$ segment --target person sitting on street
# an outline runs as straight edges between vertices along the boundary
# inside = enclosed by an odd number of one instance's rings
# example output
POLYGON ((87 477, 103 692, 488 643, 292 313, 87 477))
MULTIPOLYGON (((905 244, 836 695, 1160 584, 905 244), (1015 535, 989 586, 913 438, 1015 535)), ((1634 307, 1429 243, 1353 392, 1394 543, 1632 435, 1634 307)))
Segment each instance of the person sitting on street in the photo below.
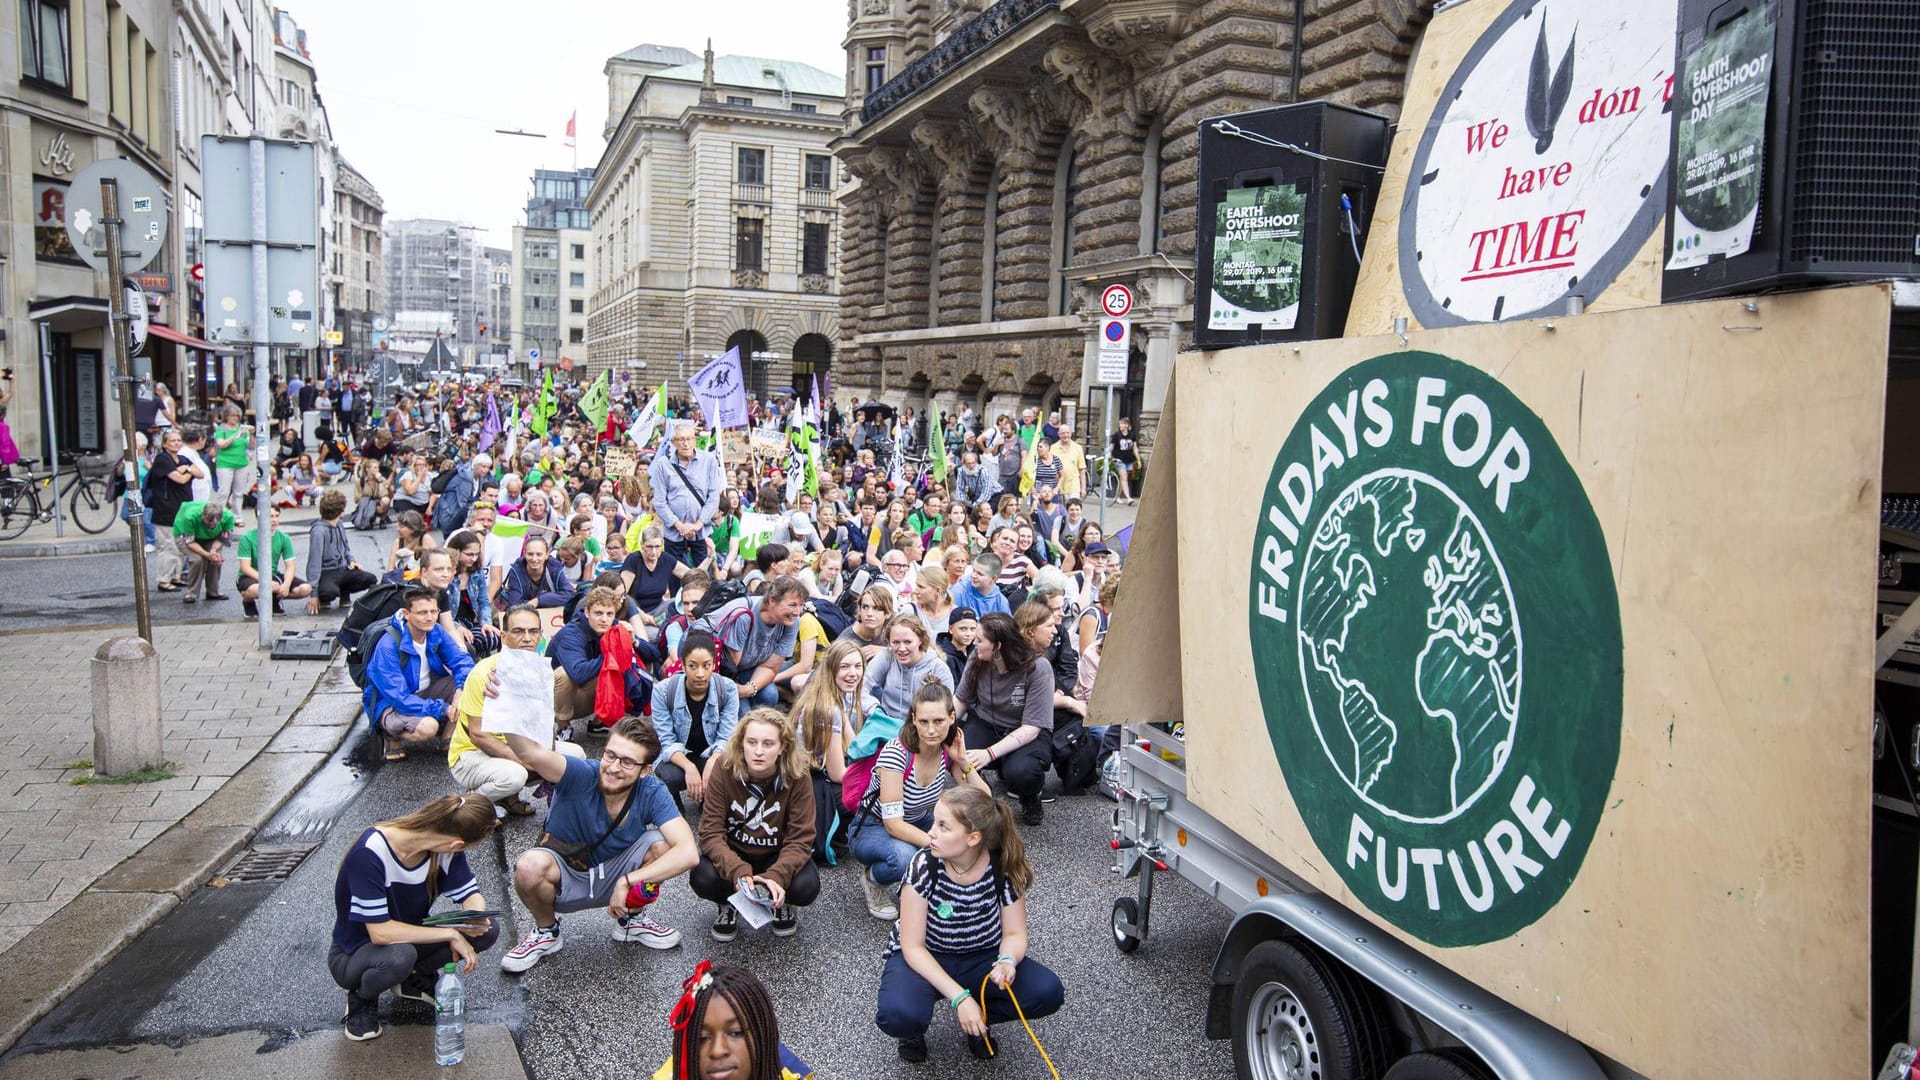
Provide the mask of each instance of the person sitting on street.
POLYGON ((797 929, 796 907, 809 906, 819 894, 821 880, 810 858, 816 834, 816 809, 809 780, 808 762, 793 726, 778 708, 757 708, 740 721, 710 769, 701 803, 700 841, 701 859, 688 879, 693 892, 719 907, 710 933, 717 942, 735 938, 738 912, 728 899, 733 892, 762 888, 773 906, 772 933, 790 937, 797 929))
POLYGON ((377 582, 376 577, 353 560, 349 540, 341 521, 346 505, 345 493, 330 489, 319 500, 319 517, 310 528, 306 579, 316 587, 307 604, 307 614, 318 614, 322 606, 337 599, 343 608, 351 606, 354 594, 372 588, 377 582))
POLYGON ((559 915, 605 906, 616 923, 611 935, 615 942, 636 942, 653 949, 670 949, 680 944, 681 933, 656 921, 645 911, 666 881, 689 871, 699 862, 698 843, 665 786, 651 775, 660 747, 649 721, 630 715, 616 723, 598 760, 574 759, 515 733, 506 736, 510 749, 535 774, 556 786, 540 844, 522 853, 514 865, 514 889, 533 919, 529 932, 501 958, 504 972, 522 973, 562 948, 559 915))
POLYGON ((224 500, 208 500, 183 503, 172 525, 183 562, 188 566, 184 587, 183 603, 194 604, 203 585, 207 601, 228 599, 218 592, 219 571, 224 559, 223 546, 235 523, 233 511, 225 508, 224 500))
POLYGON ((949 595, 956 607, 974 611, 979 618, 992 613, 1011 614, 1011 607, 996 583, 1002 569, 1001 558, 992 552, 984 552, 972 561, 968 579, 949 589, 949 595))
MULTIPOLYGON (((454 782, 464 790, 484 796, 498 808, 500 815, 529 816, 536 811, 519 796, 529 781, 529 771, 501 736, 485 732, 484 719, 487 684, 494 674, 500 653, 478 660, 464 682, 456 706, 454 723, 449 741, 448 761, 454 782)), ((504 649, 534 653, 540 640, 541 622, 538 609, 523 604, 505 613, 504 649)), ((558 741, 554 747, 569 757, 584 758, 584 751, 572 742, 558 741)))
MULTIPOLYGON (((891 888, 902 879, 914 854, 927 845, 934 804, 948 788, 971 783, 986 791, 986 782, 969 758, 955 698, 945 685, 931 678, 914 691, 909 716, 898 736, 880 748, 851 830, 851 846, 854 857, 867 868, 861 877, 867 908, 875 918, 892 919, 898 914, 891 888)), ((859 725, 851 724, 846 739, 850 742, 859 725)))
POLYGON ((815 1080, 814 1070, 780 1041, 778 1024, 770 996, 764 984, 747 969, 703 960, 683 983, 683 993, 673 1008, 669 1021, 673 1031, 673 1053, 651 1077, 656 1080, 815 1080))
POLYGON ((404 745, 432 742, 454 711, 453 700, 475 662, 440 625, 438 600, 433 590, 415 587, 403 594, 402 609, 392 616, 392 630, 376 641, 367 660, 363 705, 366 716, 387 740, 386 760, 405 758, 404 745))
POLYGON ((940 634, 936 640, 954 676, 956 689, 967 663, 971 659, 973 647, 979 632, 979 616, 970 608, 956 608, 949 614, 947 631, 940 634))
POLYGON ((796 623, 807 601, 806 587, 795 577, 784 575, 769 580, 764 595, 740 597, 721 606, 700 620, 698 626, 711 632, 722 650, 720 670, 737 683, 742 701, 754 705, 777 705, 779 700, 775 679, 794 654, 797 635, 796 623))
POLYGON ((498 601, 503 608, 530 602, 541 608, 563 607, 573 594, 558 562, 550 557, 550 543, 543 537, 529 535, 523 544, 521 556, 506 570, 498 601))
POLYGON ((1054 672, 1045 657, 1039 655, 1020 630, 1013 617, 997 612, 982 617, 980 637, 959 684, 957 697, 966 710, 967 755, 976 770, 996 769, 1008 791, 1019 799, 1027 825, 1040 825, 1044 815, 1041 793, 1052 758, 1054 672))
POLYGON ((348 994, 343 1033, 348 1040, 367 1041, 382 1034, 377 1001, 385 991, 434 1007, 435 978, 445 964, 458 961, 464 974, 474 971, 478 955, 496 943, 500 931, 490 918, 449 926, 422 926, 436 900, 443 897, 469 911, 487 911, 487 904, 463 852, 488 837, 495 827, 495 815, 488 801, 464 794, 440 796, 413 813, 378 823, 362 832, 338 867, 335 888, 336 917, 326 963, 332 978, 348 994))
POLYGON ((714 752, 728 743, 738 723, 740 703, 737 686, 728 678, 715 678, 718 648, 710 632, 694 628, 679 639, 680 671, 654 685, 650 714, 662 748, 656 774, 676 798, 685 790, 697 804, 703 801, 714 752))
POLYGON ((934 651, 932 635, 916 613, 903 610, 889 621, 886 633, 887 649, 868 664, 862 700, 861 715, 869 715, 875 710, 902 721, 906 720, 915 692, 928 681, 938 682, 952 692, 956 684, 943 656, 934 651))
MULTIPOLYGON (((271 557, 268 568, 272 613, 282 614, 282 600, 304 598, 311 594, 313 586, 295 575, 295 553, 291 538, 279 528, 281 514, 277 507, 270 510, 270 538, 271 557)), ((238 586, 245 614, 250 617, 258 617, 257 601, 261 590, 261 575, 256 567, 258 530, 247 530, 241 534, 236 550, 238 569, 238 586)))
POLYGON ((864 587, 855 604, 854 618, 836 640, 851 641, 861 649, 864 660, 870 663, 887 649, 886 628, 894 613, 894 592, 887 585, 875 584, 864 587))
POLYGON ((576 718, 598 716, 607 725, 621 716, 641 713, 649 699, 648 680, 644 677, 631 631, 617 622, 622 599, 613 590, 596 586, 588 591, 571 620, 550 638, 547 654, 555 669, 555 722, 557 730, 566 731, 576 718), (606 663, 614 664, 608 679, 610 690, 615 676, 624 698, 624 707, 614 714, 611 694, 605 709, 600 706, 597 693, 606 663))
POLYGON ((856 643, 843 640, 832 644, 824 653, 819 674, 808 682, 797 698, 789 715, 804 752, 808 755, 815 808, 816 834, 813 858, 817 864, 832 864, 831 846, 844 850, 848 846, 843 830, 835 831, 836 818, 842 816, 842 783, 846 769, 846 746, 859 728, 859 700, 867 663, 856 643))

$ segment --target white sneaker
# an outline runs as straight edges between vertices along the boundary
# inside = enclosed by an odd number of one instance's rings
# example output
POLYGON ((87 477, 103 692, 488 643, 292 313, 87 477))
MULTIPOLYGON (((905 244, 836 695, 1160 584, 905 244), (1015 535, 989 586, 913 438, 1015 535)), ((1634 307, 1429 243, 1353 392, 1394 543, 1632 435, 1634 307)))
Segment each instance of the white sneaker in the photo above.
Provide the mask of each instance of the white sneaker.
POLYGON ((559 921, 556 916, 554 925, 546 928, 536 927, 523 937, 521 941, 503 955, 501 962, 502 970, 511 973, 523 972, 535 966, 544 956, 561 951, 563 943, 559 933, 559 921))
POLYGON ((898 918, 898 908, 893 898, 890 886, 875 882, 870 869, 862 872, 861 881, 868 911, 875 919, 892 920, 898 918))
POLYGON ((634 912, 618 920, 610 935, 611 939, 616 942, 639 943, 649 948, 663 950, 675 948, 680 944, 682 935, 680 931, 658 922, 643 912, 634 912))
POLYGON ((152 554, 156 552, 156 548, 154 544, 149 543, 144 545, 145 554, 152 554))

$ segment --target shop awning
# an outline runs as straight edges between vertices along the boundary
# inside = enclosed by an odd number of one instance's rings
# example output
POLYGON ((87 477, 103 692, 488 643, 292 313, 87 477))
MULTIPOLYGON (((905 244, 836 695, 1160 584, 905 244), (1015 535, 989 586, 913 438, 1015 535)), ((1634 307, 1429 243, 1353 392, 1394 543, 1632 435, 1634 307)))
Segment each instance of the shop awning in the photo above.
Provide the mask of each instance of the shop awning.
POLYGON ((150 323, 148 329, 150 336, 167 340, 179 345, 206 352, 220 354, 237 354, 242 351, 236 347, 217 345, 181 332, 159 323, 150 323))
POLYGON ((28 305, 28 316, 33 322, 46 322, 52 331, 64 333, 83 332, 89 330, 104 330, 110 313, 107 300, 85 296, 70 296, 33 301, 28 305))

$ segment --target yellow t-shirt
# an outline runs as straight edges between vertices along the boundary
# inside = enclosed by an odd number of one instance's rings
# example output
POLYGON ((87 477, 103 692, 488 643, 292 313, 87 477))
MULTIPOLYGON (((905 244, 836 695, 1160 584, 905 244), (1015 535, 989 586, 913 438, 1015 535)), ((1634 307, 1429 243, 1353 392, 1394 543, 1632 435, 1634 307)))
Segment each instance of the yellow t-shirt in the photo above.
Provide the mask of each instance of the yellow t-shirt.
MULTIPOLYGON (((456 702, 458 719, 449 739, 448 760, 450 767, 461 755, 478 750, 468 733, 467 718, 481 715, 484 705, 486 687, 500 656, 496 654, 477 661, 462 687, 456 702)), ((505 739, 498 735, 486 735, 499 740, 504 745, 505 739)))
POLYGON ((796 660, 804 643, 809 640, 815 641, 817 650, 823 650, 829 647, 831 643, 819 619, 811 613, 802 612, 797 624, 795 651, 789 660, 796 660))

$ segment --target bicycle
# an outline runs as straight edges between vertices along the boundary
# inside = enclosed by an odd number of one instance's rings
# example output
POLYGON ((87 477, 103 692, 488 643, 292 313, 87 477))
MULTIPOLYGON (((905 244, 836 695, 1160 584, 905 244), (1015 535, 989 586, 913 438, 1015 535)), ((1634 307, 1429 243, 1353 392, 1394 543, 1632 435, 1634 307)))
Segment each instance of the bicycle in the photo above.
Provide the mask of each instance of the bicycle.
MULTIPOLYGON (((111 458, 78 459, 70 483, 64 493, 68 500, 68 517, 87 534, 99 534, 111 527, 119 518, 119 501, 112 493, 111 475, 115 462, 111 458)), ((25 478, 9 474, 0 478, 0 540, 16 539, 34 524, 52 522, 55 516, 52 492, 54 472, 34 474, 33 467, 37 459, 23 459, 18 464, 28 469, 25 478)))
POLYGON ((1109 455, 1101 454, 1087 458, 1087 486, 1089 495, 1097 498, 1103 491, 1108 501, 1113 502, 1119 498, 1120 486, 1120 467, 1109 455))

